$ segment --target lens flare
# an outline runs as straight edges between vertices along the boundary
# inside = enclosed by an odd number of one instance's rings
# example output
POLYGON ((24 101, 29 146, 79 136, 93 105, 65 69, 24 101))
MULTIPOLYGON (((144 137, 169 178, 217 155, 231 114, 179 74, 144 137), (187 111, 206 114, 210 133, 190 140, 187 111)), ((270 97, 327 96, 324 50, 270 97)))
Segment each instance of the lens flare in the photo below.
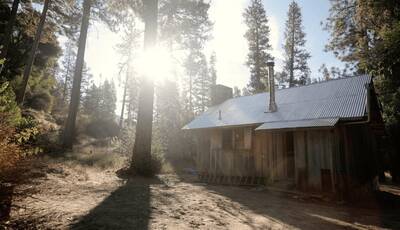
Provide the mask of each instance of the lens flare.
POLYGON ((136 68, 139 74, 146 77, 151 79, 154 81, 161 81, 170 78, 173 71, 171 61, 171 57, 170 53, 166 48, 157 46, 153 48, 149 49, 141 54, 136 61, 136 68))

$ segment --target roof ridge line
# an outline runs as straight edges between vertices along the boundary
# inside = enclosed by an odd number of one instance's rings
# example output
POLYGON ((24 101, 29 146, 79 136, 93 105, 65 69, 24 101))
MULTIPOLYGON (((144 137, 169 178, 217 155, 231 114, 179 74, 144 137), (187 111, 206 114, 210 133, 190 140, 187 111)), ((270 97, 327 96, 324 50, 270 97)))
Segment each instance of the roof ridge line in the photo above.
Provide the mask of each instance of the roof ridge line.
POLYGON ((317 118, 305 119, 293 120, 289 120, 275 121, 267 122, 263 122, 263 124, 270 123, 285 122, 299 121, 303 121, 318 120, 333 119, 338 119, 339 121, 340 117, 325 117, 323 118, 317 118))
MULTIPOLYGON (((369 77, 369 75, 364 74, 362 75, 351 76, 349 77, 335 78, 330 80, 318 82, 311 83, 306 85, 301 85, 285 88, 278 89, 277 91, 287 90, 292 89, 300 88, 304 87, 311 86, 328 83, 335 81, 350 79, 354 78, 365 77, 369 77)), ((229 100, 239 98, 254 96, 264 94, 270 93, 268 92, 261 92, 251 95, 247 95, 236 97, 234 97, 227 100, 229 100)))

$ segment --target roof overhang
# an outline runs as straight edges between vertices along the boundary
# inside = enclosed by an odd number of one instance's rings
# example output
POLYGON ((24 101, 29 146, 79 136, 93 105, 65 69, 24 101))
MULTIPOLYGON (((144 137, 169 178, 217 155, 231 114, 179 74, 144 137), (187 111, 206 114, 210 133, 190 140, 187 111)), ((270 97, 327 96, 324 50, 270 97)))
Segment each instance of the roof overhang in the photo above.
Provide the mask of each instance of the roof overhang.
POLYGON ((289 121, 269 122, 263 124, 257 128, 256 127, 256 131, 263 130, 273 130, 288 129, 292 129, 313 128, 329 128, 333 127, 338 123, 339 119, 340 118, 325 118, 321 119, 299 120, 289 121))
POLYGON ((197 130, 214 129, 224 129, 235 128, 252 127, 257 127, 264 123, 248 123, 250 124, 246 124, 228 125, 223 125, 213 126, 195 127, 191 127, 188 125, 186 125, 182 128, 180 129, 185 130, 197 130))

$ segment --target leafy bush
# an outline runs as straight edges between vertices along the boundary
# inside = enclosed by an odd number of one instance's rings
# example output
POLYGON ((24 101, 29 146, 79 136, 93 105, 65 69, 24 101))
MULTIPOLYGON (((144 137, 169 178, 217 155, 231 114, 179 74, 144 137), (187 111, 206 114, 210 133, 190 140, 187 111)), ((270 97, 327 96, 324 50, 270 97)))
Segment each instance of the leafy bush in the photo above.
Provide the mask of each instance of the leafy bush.
POLYGON ((37 110, 48 112, 52 109, 53 103, 53 97, 47 92, 43 92, 41 93, 35 94, 30 97, 27 101, 27 106, 37 110))
POLYGON ((33 118, 29 117, 24 117, 17 126, 16 131, 17 131, 15 135, 14 135, 16 143, 21 145, 34 144, 35 140, 39 133, 39 130, 38 130, 36 121, 33 118))
POLYGON ((3 119, 7 119, 6 120, 5 122, 9 123, 12 127, 12 125, 17 125, 21 120, 21 112, 15 100, 15 95, 11 87, 8 82, 7 82, 0 84, 0 113, 4 114, 3 115, 3 119))
POLYGON ((11 87, 8 82, 0 84, 0 174, 10 169, 22 158, 32 153, 36 153, 40 150, 31 146, 34 143, 35 139, 39 132, 33 119, 28 117, 21 117, 21 111, 15 101, 15 95, 11 87))
POLYGON ((39 132, 35 126, 34 122, 28 119, 22 119, 20 123, 17 127, 11 125, 8 121, 8 115, 5 113, 0 113, 0 175, 7 171, 11 170, 16 165, 18 161, 30 155, 39 153, 41 148, 34 147, 32 145, 39 132))
POLYGON ((97 138, 101 138, 114 137, 119 135, 119 130, 120 130, 118 125, 115 121, 109 120, 94 120, 87 125, 86 130, 86 134, 92 137, 97 138))

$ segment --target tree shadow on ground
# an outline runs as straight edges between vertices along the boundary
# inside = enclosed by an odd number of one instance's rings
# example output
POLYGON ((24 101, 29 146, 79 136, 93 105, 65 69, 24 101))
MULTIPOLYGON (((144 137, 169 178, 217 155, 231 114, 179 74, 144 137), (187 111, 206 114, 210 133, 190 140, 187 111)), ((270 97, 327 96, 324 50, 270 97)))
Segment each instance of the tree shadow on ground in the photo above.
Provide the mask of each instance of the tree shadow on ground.
MULTIPOLYGON (((14 168, 4 171, 0 175, 0 228, 2 227, 2 223, 9 221, 11 209, 13 205, 13 198, 15 195, 15 187, 20 186, 26 184, 36 184, 35 180, 46 176, 45 170, 47 170, 47 166, 41 163, 35 158, 31 158, 20 161, 14 168)), ((23 192, 30 193, 34 193, 35 189, 33 185, 32 189, 26 190, 23 192)))
MULTIPOLYGON (((375 194, 368 200, 364 203, 352 204, 354 203, 341 203, 334 201, 329 202, 317 199, 298 196, 289 193, 285 193, 268 191, 256 191, 255 187, 247 187, 201 184, 211 192, 225 197, 237 203, 254 212, 267 218, 273 223, 281 224, 296 227, 302 229, 332 229, 345 228, 352 229, 369 228, 370 225, 388 228, 400 229, 400 204, 400 196, 395 196, 381 192, 375 194)), ((199 182, 198 178, 186 170, 188 168, 195 169, 195 166, 178 160, 169 160, 170 163, 181 180, 190 183, 195 183, 199 182)), ((241 216, 250 226, 257 226, 257 223, 252 223, 252 219, 247 216, 241 216)), ((228 213, 232 211, 229 207, 225 207, 228 213)), ((260 226, 267 228, 271 228, 271 226, 260 226)))
POLYGON ((158 184, 163 183, 158 179, 140 178, 129 178, 126 183, 115 191, 96 207, 90 211, 87 215, 81 218, 76 222, 70 226, 70 229, 148 229, 151 212, 150 202, 151 196, 150 186, 153 184, 158 184))
POLYGON ((340 204, 333 202, 326 202, 318 200, 308 199, 304 199, 287 194, 278 192, 266 191, 255 191, 250 189, 240 188, 230 188, 226 186, 222 186, 206 185, 205 187, 213 192, 228 198, 263 216, 279 223, 302 229, 336 229, 340 228, 357 229, 367 229, 373 226, 395 229, 400 229, 399 209, 394 209, 386 207, 382 207, 379 202, 374 206, 365 207, 351 206, 354 204, 340 204))

